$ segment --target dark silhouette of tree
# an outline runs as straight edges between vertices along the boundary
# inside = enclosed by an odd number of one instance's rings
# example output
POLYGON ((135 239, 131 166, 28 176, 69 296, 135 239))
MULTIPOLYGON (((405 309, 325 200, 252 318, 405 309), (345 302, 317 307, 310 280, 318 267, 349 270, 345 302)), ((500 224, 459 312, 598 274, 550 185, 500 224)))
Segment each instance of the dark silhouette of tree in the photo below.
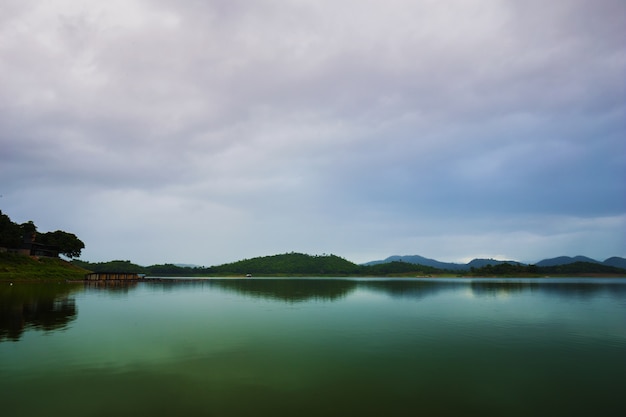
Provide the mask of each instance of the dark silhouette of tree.
POLYGON ((0 211, 0 247, 4 247, 14 249, 19 248, 25 243, 36 243, 56 247, 60 253, 70 258, 79 257, 85 246, 83 242, 74 234, 59 230, 53 232, 43 233, 38 233, 37 227, 32 220, 21 224, 13 223, 9 217, 0 211))
POLYGON ((75 258, 80 257, 82 249, 85 247, 84 243, 74 234, 59 230, 37 235, 36 241, 44 244, 57 247, 60 253, 70 258, 75 258))
POLYGON ((19 247, 22 242, 22 230, 20 226, 15 223, 13 223, 9 217, 0 211, 0 247, 11 248, 15 248, 19 247))

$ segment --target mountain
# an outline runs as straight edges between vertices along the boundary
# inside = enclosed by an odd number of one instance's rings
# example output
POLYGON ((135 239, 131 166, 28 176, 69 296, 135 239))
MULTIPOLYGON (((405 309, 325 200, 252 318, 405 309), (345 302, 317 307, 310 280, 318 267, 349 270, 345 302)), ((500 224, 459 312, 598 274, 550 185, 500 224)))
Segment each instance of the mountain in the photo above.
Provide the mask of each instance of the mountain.
POLYGON ((407 276, 426 275, 441 272, 436 268, 404 262, 395 261, 376 264, 367 266, 355 264, 345 259, 335 255, 310 255, 292 252, 284 254, 252 258, 218 266, 214 266, 204 269, 205 273, 212 275, 237 275, 250 274, 254 276, 273 275, 344 276, 407 276))
MULTIPOLYGON (((417 255, 406 255, 404 256, 394 255, 382 260, 371 261, 361 265, 366 266, 370 266, 394 262, 402 262, 421 265, 444 270, 455 271, 465 271, 473 268, 477 269, 490 265, 494 266, 501 265, 506 263, 512 265, 527 265, 518 261, 506 260, 484 259, 474 259, 466 264, 441 262, 433 259, 427 258, 417 255)), ((579 255, 574 257, 562 256, 541 260, 534 265, 540 267, 548 267, 578 263, 586 263, 597 264, 626 269, 626 259, 621 257, 611 257, 602 262, 591 258, 579 255)))
MULTIPOLYGON (((251 274, 255 276, 412 276, 438 275, 443 272, 484 276, 517 276, 525 274, 568 274, 591 273, 623 274, 626 269, 626 259, 618 257, 610 258, 603 262, 580 256, 574 257, 562 257, 544 260, 538 265, 527 265, 519 262, 490 259, 475 259, 466 264, 450 263, 442 262, 416 255, 404 256, 391 256, 384 260, 358 265, 336 255, 310 255, 292 252, 283 254, 246 259, 231 263, 208 267, 187 267, 170 264, 154 265, 145 267, 121 260, 99 263, 91 263, 73 259, 72 264, 87 270, 97 272, 130 272, 143 273, 153 277, 166 276, 226 276, 251 274)), ((0 261, 0 274, 2 265, 0 261)))
POLYGON ((475 259, 466 264, 452 263, 442 262, 417 255, 409 255, 403 256, 393 255, 383 260, 373 261, 363 264, 365 266, 369 266, 393 262, 403 262, 421 265, 439 269, 455 271, 465 271, 471 268, 481 268, 488 265, 494 266, 506 263, 517 265, 524 265, 516 261, 505 261, 490 259, 475 259))
POLYGON ((625 258, 617 257, 611 257, 602 262, 604 265, 616 267, 624 269, 626 269, 626 260, 625 258))
POLYGON ((466 263, 466 268, 481 268, 491 264, 493 266, 505 264, 516 265, 526 265, 517 261, 507 260, 481 259, 474 259, 467 264, 466 263))
POLYGON ((435 268, 441 269, 452 270, 464 270, 469 268, 465 265, 461 264, 441 262, 436 260, 427 258, 417 255, 410 255, 402 256, 394 255, 382 260, 373 261, 361 264, 365 266, 370 266, 380 264, 395 262, 404 262, 414 264, 422 265, 435 268))
POLYGON ((573 257, 565 256, 558 257, 545 259, 534 264, 539 267, 555 266, 560 265, 565 265, 578 262, 597 263, 601 263, 596 260, 583 256, 577 256, 573 257))
POLYGON ((305 254, 293 252, 277 255, 258 257, 212 267, 206 269, 206 271, 212 274, 264 274, 268 275, 277 274, 293 274, 322 275, 337 274, 341 275, 350 274, 358 274, 360 270, 359 266, 336 255, 318 255, 314 256, 305 254))

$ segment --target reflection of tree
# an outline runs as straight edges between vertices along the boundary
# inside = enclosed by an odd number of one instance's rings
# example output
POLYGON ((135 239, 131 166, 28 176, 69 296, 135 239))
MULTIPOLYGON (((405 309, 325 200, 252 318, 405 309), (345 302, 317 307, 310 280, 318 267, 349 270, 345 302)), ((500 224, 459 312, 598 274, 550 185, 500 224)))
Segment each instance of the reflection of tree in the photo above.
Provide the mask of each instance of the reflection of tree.
POLYGON ((4 283, 0 290, 0 342, 6 339, 16 341, 20 338, 24 331, 30 328, 47 331, 60 330, 66 328, 67 324, 76 318, 77 312, 75 301, 69 294, 76 287, 65 285, 18 285, 10 286, 4 283))
POLYGON ((538 290, 542 284, 535 282, 511 281, 471 281, 471 287, 472 293, 476 296, 501 296, 526 291, 531 291, 538 290))
POLYGON ((349 293, 357 288, 357 282, 348 280, 292 279, 258 279, 218 279, 210 280, 211 284, 221 288, 233 291, 258 298, 265 298, 293 302, 298 302, 316 299, 330 301, 345 297, 349 293))
POLYGON ((190 278, 192 279, 164 278, 150 278, 143 282, 146 285, 150 285, 151 288, 159 288, 166 292, 170 292, 182 287, 191 287, 195 289, 199 289, 205 287, 211 287, 211 280, 190 278))
POLYGON ((617 296, 622 296, 626 295, 626 285, 620 285, 618 281, 612 282, 602 282, 592 279, 588 280, 582 279, 578 279, 563 281, 552 281, 549 279, 538 279, 531 281, 518 281, 514 280, 496 281, 472 281, 471 286, 473 294, 479 296, 486 296, 509 295, 514 293, 530 291, 535 292, 542 292, 566 298, 573 298, 590 297, 605 292, 617 296))
POLYGON ((358 287, 383 292, 393 297, 400 298, 424 298, 444 291, 457 290, 469 287, 474 295, 480 297, 510 295, 527 291, 548 293, 565 298, 591 297, 603 293, 618 297, 626 297, 626 285, 617 281, 610 280, 602 282, 596 279, 576 279, 564 281, 552 281, 548 279, 519 280, 513 279, 499 280, 495 279, 475 280, 413 280, 404 280, 358 281, 358 287))
POLYGON ((310 299, 318 299, 332 301, 344 297, 358 288, 363 288, 385 293, 393 297, 402 298, 420 298, 430 296, 444 290, 458 288, 459 283, 447 281, 396 280, 392 279, 374 280, 323 279, 223 279, 206 281, 218 287, 255 297, 281 300, 293 302, 306 301, 310 299))
POLYGON ((608 281, 599 283, 597 279, 590 279, 577 282, 554 282, 542 283, 539 288, 540 290, 551 294, 555 294, 563 297, 576 298, 585 298, 597 295, 603 293, 607 293, 613 296, 620 297, 626 297, 626 286, 616 281, 610 282, 608 281))

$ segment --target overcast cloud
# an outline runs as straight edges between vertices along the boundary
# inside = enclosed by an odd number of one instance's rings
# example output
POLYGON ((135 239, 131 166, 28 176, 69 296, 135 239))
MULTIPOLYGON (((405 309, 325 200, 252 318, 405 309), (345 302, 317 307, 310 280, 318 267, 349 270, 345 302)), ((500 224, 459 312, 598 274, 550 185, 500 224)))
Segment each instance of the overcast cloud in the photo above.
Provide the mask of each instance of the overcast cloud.
POLYGON ((18 223, 33 219, 40 231, 65 230, 77 234, 86 244, 82 259, 92 261, 127 259, 144 265, 171 262, 213 265, 253 257, 293 251, 315 254, 333 253, 358 263, 393 255, 417 254, 449 262, 488 256, 534 262, 547 257, 582 254, 600 259, 626 255, 626 3, 622 0, 385 0, 186 0, 0 0, 0 209, 18 223))

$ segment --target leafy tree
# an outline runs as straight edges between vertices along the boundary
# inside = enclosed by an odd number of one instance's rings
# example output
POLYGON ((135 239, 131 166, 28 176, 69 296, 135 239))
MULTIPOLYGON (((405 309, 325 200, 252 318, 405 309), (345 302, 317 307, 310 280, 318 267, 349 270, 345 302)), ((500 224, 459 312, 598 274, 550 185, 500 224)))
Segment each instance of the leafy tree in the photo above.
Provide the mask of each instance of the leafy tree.
POLYGON ((37 242, 57 247, 60 253, 70 258, 80 257, 82 249, 85 247, 84 243, 74 234, 59 230, 37 235, 37 242))
POLYGON ((37 231, 37 227, 33 222, 32 220, 27 222, 20 225, 22 236, 26 239, 27 237, 29 242, 30 241, 34 239, 36 235, 37 231))
POLYGON ((32 220, 21 224, 13 223, 9 217, 0 211, 0 246, 14 249, 20 247, 23 242, 30 241, 56 247, 60 253, 70 258, 79 257, 85 246, 83 242, 74 234, 58 230, 53 232, 43 233, 37 233, 37 227, 32 220))
POLYGON ((13 248, 19 247, 22 241, 22 231, 19 225, 11 221, 11 219, 0 211, 0 247, 13 248))

